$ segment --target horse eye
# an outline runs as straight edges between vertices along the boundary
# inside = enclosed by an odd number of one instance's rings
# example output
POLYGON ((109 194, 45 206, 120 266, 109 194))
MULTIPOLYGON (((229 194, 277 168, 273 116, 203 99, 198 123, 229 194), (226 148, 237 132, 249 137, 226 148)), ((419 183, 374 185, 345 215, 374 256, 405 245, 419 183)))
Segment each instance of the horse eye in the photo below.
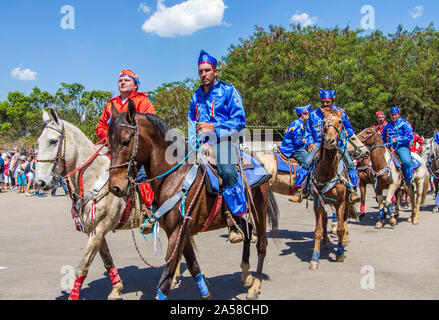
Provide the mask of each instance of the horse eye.
POLYGON ((58 140, 50 140, 49 144, 52 146, 56 145, 58 142, 58 140))
POLYGON ((131 140, 126 140, 122 142, 122 144, 125 148, 126 147, 130 144, 131 140))
POLYGON ((339 124, 343 123, 341 122, 343 121, 339 120, 339 124))

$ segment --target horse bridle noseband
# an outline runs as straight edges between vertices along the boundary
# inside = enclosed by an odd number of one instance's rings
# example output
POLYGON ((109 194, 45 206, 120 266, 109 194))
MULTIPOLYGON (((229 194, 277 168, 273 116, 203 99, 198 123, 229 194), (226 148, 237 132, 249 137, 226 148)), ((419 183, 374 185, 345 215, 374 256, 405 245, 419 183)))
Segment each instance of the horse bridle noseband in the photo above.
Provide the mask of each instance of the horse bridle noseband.
POLYGON ((135 126, 130 125, 122 123, 121 126, 124 127, 128 128, 134 131, 134 145, 132 153, 130 158, 128 162, 118 165, 112 166, 111 165, 109 169, 110 171, 116 169, 128 167, 126 176, 131 184, 134 184, 136 179, 136 171, 137 160, 136 160, 138 149, 139 133, 137 119, 134 119, 135 123, 135 126))
POLYGON ((66 138, 64 124, 62 121, 62 129, 60 130, 54 127, 47 125, 43 128, 44 131, 47 127, 47 129, 51 129, 60 133, 61 135, 61 140, 59 141, 57 153, 56 157, 53 159, 45 159, 41 160, 37 158, 37 163, 53 163, 54 165, 52 169, 52 172, 55 179, 58 179, 63 173, 64 175, 66 170, 65 167, 65 158, 66 142, 66 138), (60 172, 61 163, 64 162, 64 169, 60 172))

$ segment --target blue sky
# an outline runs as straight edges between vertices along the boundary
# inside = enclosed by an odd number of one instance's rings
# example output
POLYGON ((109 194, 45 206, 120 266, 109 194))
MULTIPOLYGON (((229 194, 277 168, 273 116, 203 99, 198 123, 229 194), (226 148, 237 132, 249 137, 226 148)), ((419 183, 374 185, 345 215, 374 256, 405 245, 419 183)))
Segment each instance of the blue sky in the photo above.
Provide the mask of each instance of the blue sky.
POLYGON ((297 1, 293 0, 117 0, 112 1, 94 0, 17 0, 0 2, 0 41, 1 45, 0 62, 0 101, 6 99, 8 91, 20 91, 28 95, 34 86, 54 94, 62 82, 79 82, 89 90, 98 89, 107 90, 117 94, 117 79, 121 69, 128 68, 140 75, 141 91, 152 91, 163 83, 197 77, 196 63, 200 50, 204 49, 218 58, 226 55, 229 47, 252 34, 255 24, 266 28, 270 25, 281 25, 287 28, 292 22, 329 27, 349 25, 353 29, 360 28, 362 19, 367 13, 361 14, 361 8, 366 5, 372 6, 375 12, 375 27, 386 34, 394 32, 400 23, 410 31, 416 26, 427 27, 432 21, 437 29, 439 22, 439 0, 332 0, 297 1), (60 11, 66 5, 75 10, 60 11), (65 18, 74 16, 74 25, 65 18))

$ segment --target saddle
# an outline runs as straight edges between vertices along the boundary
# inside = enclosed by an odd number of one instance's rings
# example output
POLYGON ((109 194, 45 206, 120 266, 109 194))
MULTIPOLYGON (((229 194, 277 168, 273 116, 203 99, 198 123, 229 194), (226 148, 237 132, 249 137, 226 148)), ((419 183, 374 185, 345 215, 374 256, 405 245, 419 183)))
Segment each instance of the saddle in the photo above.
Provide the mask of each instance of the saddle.
POLYGON ((287 172, 293 175, 296 175, 297 170, 301 167, 299 163, 296 159, 292 158, 288 158, 284 155, 282 153, 279 148, 275 151, 275 153, 277 164, 277 170, 283 172, 287 172))
MULTIPOLYGON (((247 153, 241 152, 241 159, 242 169, 251 189, 259 186, 272 178, 271 176, 259 161, 247 153)), ((216 159, 207 154, 201 157, 201 166, 203 171, 207 169, 205 180, 206 187, 208 194, 217 195, 222 192, 222 180, 218 173, 216 159)), ((236 169, 238 173, 238 181, 245 191, 246 187, 243 183, 243 178, 241 175, 241 168, 239 164, 237 164, 236 169)))
MULTIPOLYGON (((402 169, 402 163, 398 155, 394 152, 392 152, 392 159, 395 164, 395 165, 398 169, 402 169)), ((413 171, 421 166, 421 164, 417 159, 412 156, 411 159, 411 163, 413 171)))

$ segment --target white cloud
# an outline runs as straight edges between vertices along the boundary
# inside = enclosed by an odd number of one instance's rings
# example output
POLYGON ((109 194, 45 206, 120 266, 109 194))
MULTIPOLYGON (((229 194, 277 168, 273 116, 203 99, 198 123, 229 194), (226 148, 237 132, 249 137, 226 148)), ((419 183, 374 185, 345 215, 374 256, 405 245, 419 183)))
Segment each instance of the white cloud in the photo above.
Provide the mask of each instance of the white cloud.
POLYGON ((290 22, 298 24, 300 24, 304 27, 314 24, 317 22, 318 18, 317 16, 313 17, 310 17, 308 13, 301 13, 297 12, 290 18, 290 22))
POLYGON ((13 77, 19 80, 26 81, 30 81, 38 79, 36 77, 38 73, 38 72, 33 71, 28 68, 24 69, 21 69, 21 66, 14 68, 11 72, 12 77, 13 77))
POLYGON ((174 37, 178 35, 190 35, 199 30, 209 27, 222 25, 224 13, 227 7, 222 0, 187 0, 171 7, 166 7, 163 0, 158 0, 157 6, 157 10, 143 25, 142 29, 148 33, 156 33, 162 37, 174 37))
POLYGON ((144 13, 149 13, 151 10, 147 4, 146 2, 141 2, 138 8, 139 13, 141 10, 144 13))
POLYGON ((423 6, 416 6, 410 13, 413 19, 415 19, 419 18, 423 15, 424 11, 424 10, 423 6))

